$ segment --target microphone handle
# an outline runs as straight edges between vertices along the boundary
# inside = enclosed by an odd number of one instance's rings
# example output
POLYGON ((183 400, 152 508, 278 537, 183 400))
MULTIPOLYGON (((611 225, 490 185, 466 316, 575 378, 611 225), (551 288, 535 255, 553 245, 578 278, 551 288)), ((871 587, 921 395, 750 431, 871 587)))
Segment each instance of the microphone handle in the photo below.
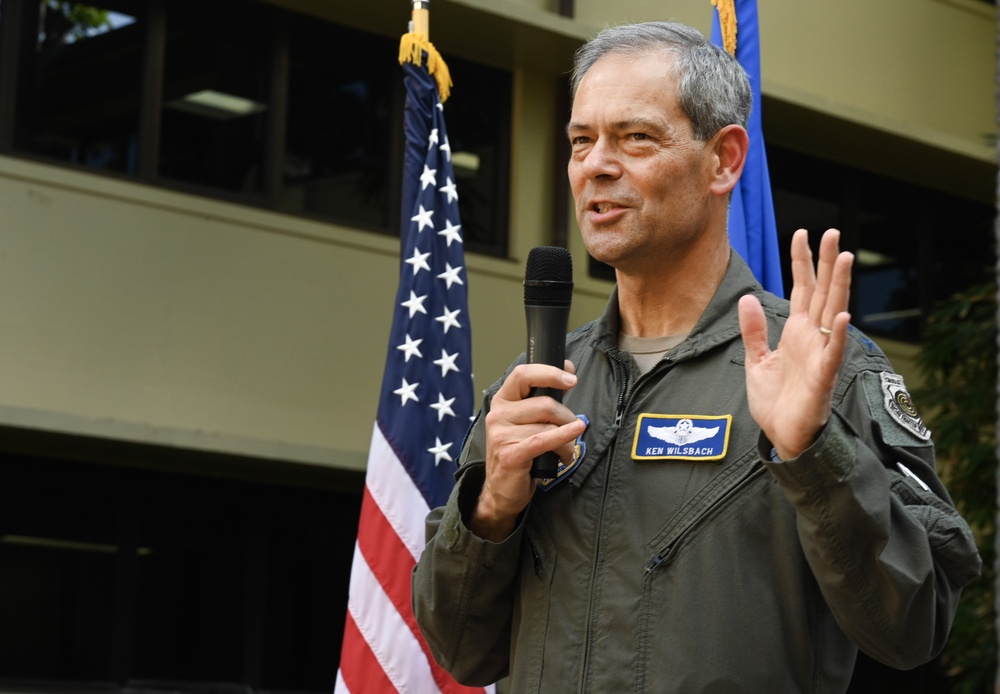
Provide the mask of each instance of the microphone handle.
MULTIPOLYGON (((563 368, 565 364, 565 342, 569 311, 569 306, 547 306, 525 304, 527 324, 528 345, 527 350, 527 363, 541 363, 563 368)), ((545 479, 554 478, 558 472, 559 458, 555 452, 548 451, 535 458, 531 470, 531 477, 545 479)), ((561 403, 563 394, 562 390, 551 388, 535 388, 530 391, 529 397, 543 396, 547 395, 561 403)))

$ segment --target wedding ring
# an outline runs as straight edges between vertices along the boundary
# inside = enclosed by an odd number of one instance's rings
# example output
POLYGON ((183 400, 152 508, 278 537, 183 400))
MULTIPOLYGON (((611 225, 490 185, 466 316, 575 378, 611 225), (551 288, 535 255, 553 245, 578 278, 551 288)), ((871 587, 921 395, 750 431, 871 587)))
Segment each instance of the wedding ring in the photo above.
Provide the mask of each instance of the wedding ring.
POLYGON ((829 328, 822 326, 819 327, 819 332, 824 335, 828 336, 832 334, 832 330, 829 328))

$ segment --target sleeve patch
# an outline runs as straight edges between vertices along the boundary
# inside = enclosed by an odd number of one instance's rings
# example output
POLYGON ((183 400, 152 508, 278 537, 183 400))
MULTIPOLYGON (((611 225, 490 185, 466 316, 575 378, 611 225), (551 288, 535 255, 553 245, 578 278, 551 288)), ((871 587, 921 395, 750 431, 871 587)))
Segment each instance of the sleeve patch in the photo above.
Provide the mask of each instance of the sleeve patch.
POLYGON ((873 387, 866 388, 873 416, 883 424, 883 436, 888 445, 913 445, 913 440, 901 440, 893 434, 893 429, 900 427, 921 442, 929 442, 931 433, 924 423, 912 401, 901 376, 890 372, 881 372, 879 376, 878 391, 878 403, 874 397, 873 387), (896 426, 885 427, 890 423, 896 426))

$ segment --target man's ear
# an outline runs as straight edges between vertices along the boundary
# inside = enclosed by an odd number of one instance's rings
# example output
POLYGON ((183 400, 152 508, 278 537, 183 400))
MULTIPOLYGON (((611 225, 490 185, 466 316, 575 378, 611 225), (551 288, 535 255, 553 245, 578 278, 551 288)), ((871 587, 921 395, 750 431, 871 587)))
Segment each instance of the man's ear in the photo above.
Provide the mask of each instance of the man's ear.
POLYGON ((728 195, 737 183, 745 164, 749 145, 748 132, 742 127, 734 123, 723 128, 713 137, 716 168, 713 172, 713 178, 711 186, 712 193, 718 195, 728 195))

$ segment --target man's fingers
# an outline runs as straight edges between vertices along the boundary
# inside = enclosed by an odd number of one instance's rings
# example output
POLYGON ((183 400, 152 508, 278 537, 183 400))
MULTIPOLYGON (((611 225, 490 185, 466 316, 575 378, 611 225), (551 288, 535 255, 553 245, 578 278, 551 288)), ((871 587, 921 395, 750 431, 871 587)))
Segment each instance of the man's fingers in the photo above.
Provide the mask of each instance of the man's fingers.
POLYGON ((585 425, 582 420, 574 416, 572 421, 550 430, 539 433, 525 441, 531 448, 529 456, 533 458, 547 451, 555 451, 564 462, 571 462, 573 446, 575 441, 585 430, 585 425))
POLYGON ((830 339, 824 350, 821 365, 824 379, 832 389, 835 382, 845 354, 850 320, 850 314, 843 310, 830 320, 831 330, 830 339))
POLYGON ((765 314, 759 300, 753 294, 741 297, 738 306, 739 323, 746 355, 746 364, 755 365, 764 359, 770 352, 765 314))
POLYGON ((793 284, 790 300, 790 310, 793 314, 808 310, 816 284, 816 278, 812 251, 808 242, 808 232, 804 229, 799 229, 793 235, 791 246, 791 264, 793 284))
MULTIPOLYGON (((566 390, 576 385, 577 379, 574 373, 544 364, 521 364, 516 367, 505 380, 495 397, 507 400, 521 400, 529 397, 534 388, 552 388, 560 390, 566 390)), ((565 364, 572 367, 572 363, 567 359, 565 364)))
POLYGON ((840 252, 835 259, 832 270, 825 304, 822 311, 822 316, 820 320, 820 326, 832 327, 836 317, 847 310, 850 295, 851 277, 854 255, 849 252, 840 252))
POLYGON ((849 300, 853 254, 839 251, 841 232, 836 229, 828 229, 823 235, 820 242, 818 262, 813 267, 813 255, 809 245, 807 232, 801 228, 793 236, 791 247, 793 286, 790 301, 791 314, 805 312, 808 316, 810 324, 822 329, 826 335, 838 314, 847 310, 849 300))
POLYGON ((585 425, 578 417, 573 417, 571 421, 559 426, 539 424, 535 427, 536 431, 529 436, 507 447, 501 456, 509 456, 510 460, 524 461, 533 459, 549 451, 555 451, 564 462, 571 462, 574 441, 585 431, 585 425))
POLYGON ((815 289, 809 303, 809 317, 812 324, 818 326, 829 327, 835 312, 828 312, 829 302, 829 293, 839 250, 840 231, 834 229, 828 229, 821 237, 815 289))
POLYGON ((840 231, 836 229, 829 229, 822 235, 820 243, 819 259, 817 265, 817 284, 825 288, 829 287, 833 273, 833 269, 839 252, 840 231))

